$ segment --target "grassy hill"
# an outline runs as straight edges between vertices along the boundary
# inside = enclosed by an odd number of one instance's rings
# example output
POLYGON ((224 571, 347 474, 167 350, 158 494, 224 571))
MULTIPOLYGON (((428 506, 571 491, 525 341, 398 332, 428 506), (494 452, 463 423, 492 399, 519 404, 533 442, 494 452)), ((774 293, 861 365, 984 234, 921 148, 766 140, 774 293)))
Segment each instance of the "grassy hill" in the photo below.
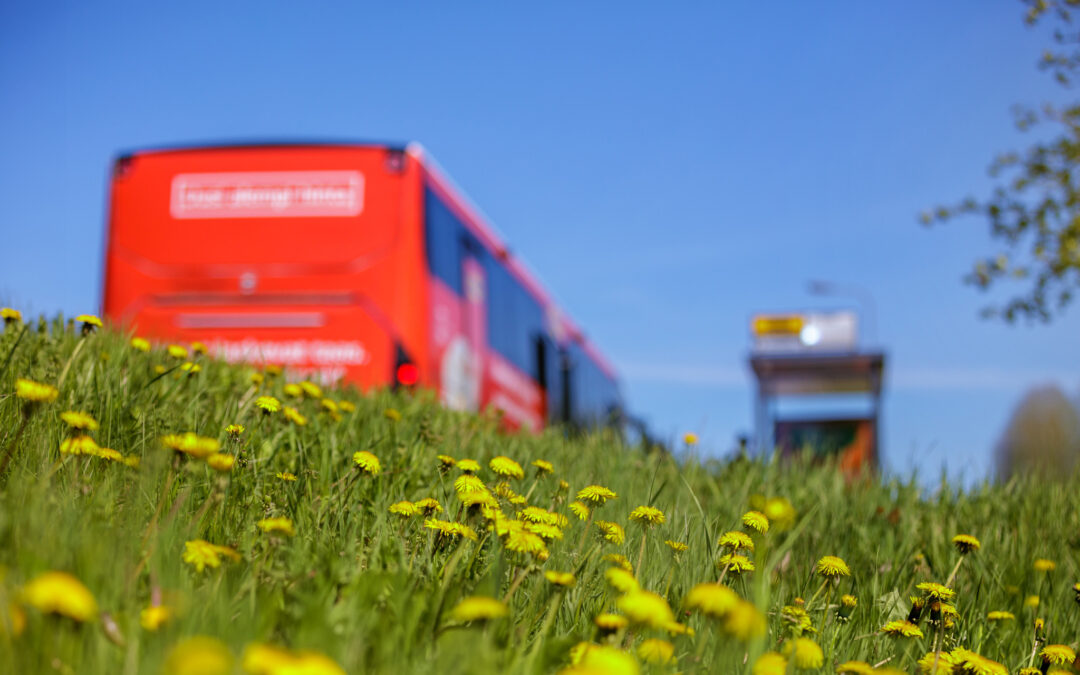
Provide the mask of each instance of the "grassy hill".
POLYGON ((331 392, 286 385, 286 375, 217 363, 191 350, 152 348, 106 330, 83 334, 78 325, 12 320, 0 343, 0 673, 127 673, 594 672, 831 673, 848 660, 880 665, 881 672, 918 672, 939 647, 939 672, 1013 673, 1067 658, 1080 633, 1080 491, 1077 483, 1013 482, 960 493, 945 484, 928 497, 914 483, 845 480, 832 466, 751 461, 697 464, 627 448, 609 432, 572 439, 554 429, 538 436, 499 433, 496 420, 444 411, 426 394, 331 392), (974 535, 982 546, 964 556, 952 540, 956 534, 974 535))

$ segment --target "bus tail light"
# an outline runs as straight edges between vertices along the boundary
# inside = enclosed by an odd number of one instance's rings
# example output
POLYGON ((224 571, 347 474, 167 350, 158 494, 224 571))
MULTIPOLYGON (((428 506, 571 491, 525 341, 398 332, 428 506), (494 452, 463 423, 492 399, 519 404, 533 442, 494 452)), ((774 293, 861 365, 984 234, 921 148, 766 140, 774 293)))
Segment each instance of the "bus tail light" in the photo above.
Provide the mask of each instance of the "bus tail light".
POLYGON ((419 369, 400 345, 398 345, 396 350, 397 354, 394 375, 394 382, 395 388, 401 386, 408 388, 412 387, 418 383, 419 379, 419 369))

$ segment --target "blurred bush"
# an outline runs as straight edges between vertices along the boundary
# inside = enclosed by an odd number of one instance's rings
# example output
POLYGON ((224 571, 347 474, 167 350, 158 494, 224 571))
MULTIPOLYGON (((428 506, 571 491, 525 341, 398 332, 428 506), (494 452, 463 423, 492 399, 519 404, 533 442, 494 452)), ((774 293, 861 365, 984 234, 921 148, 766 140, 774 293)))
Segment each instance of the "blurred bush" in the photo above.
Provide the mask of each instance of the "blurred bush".
POLYGON ((1032 388, 1019 402, 997 445, 996 460, 998 477, 1003 480, 1017 474, 1032 473, 1045 478, 1064 478, 1072 475, 1080 455, 1080 416, 1074 403, 1055 385, 1032 388))

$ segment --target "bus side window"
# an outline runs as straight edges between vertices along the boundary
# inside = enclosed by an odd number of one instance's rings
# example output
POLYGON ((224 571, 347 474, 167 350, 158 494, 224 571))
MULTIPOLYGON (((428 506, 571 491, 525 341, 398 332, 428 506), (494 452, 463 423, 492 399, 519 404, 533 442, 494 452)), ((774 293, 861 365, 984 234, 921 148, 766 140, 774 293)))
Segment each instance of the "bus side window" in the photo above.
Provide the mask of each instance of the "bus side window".
POLYGON ((462 273, 462 239, 464 227, 459 220, 433 190, 425 188, 425 219, 426 249, 429 267, 432 274, 443 282, 458 296, 463 296, 462 273))

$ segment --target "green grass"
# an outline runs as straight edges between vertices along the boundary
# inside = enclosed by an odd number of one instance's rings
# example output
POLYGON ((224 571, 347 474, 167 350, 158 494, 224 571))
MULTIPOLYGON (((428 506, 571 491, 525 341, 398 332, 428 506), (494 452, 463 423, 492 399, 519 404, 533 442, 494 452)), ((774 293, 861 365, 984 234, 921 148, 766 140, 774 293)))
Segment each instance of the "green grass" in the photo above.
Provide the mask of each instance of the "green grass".
MULTIPOLYGON (((650 503, 664 511, 668 520, 646 534, 643 562, 634 572, 642 587, 661 594, 696 635, 671 636, 643 627, 615 637, 614 645, 634 652, 643 638, 669 638, 676 656, 669 666, 642 665, 643 672, 749 673, 757 654, 782 649, 795 630, 780 609, 804 597, 825 654, 823 673, 852 658, 918 672, 914 661, 932 647, 936 629, 924 618, 925 638, 898 642, 878 632, 888 620, 907 617, 916 583, 945 580, 959 556, 949 540, 957 532, 979 536, 983 547, 962 564, 954 584, 959 621, 943 634, 945 650, 963 646, 1016 669, 1029 664, 1035 616, 1045 619, 1047 642, 1076 645, 1080 615, 1072 585, 1080 579, 1080 483, 1021 480, 961 492, 945 484, 929 494, 913 481, 846 480, 832 467, 799 462, 686 462, 624 446, 611 432, 571 438, 554 429, 537 436, 499 433, 495 419, 442 411, 427 394, 327 392, 330 398, 355 402, 356 410, 335 421, 310 397, 298 402, 282 393, 282 377, 253 386, 250 369, 201 360, 202 372, 188 376, 160 349, 143 354, 116 333, 81 335, 59 323, 9 327, 0 338, 0 455, 13 454, 0 483, 0 673, 158 673, 170 649, 188 635, 220 638, 237 659, 253 641, 323 652, 349 672, 554 672, 569 665, 569 649, 580 641, 599 640, 592 618, 614 608, 618 594, 604 582, 605 553, 621 553, 637 564, 643 533, 627 516, 634 507, 650 503), (526 467, 526 477, 511 484, 532 503, 570 516, 563 540, 551 542, 549 560, 527 562, 507 551, 478 515, 462 511, 452 485, 460 471, 440 472, 437 454, 480 460, 483 480, 495 487, 488 460, 504 454, 526 467), (718 579, 716 540, 762 497, 786 497, 794 507, 794 519, 756 538, 755 573, 726 576, 725 583, 758 606, 767 618, 767 634, 744 644, 725 635, 711 619, 683 609, 683 598, 695 584, 718 579), (48 569, 69 572, 87 585, 105 617, 83 624, 25 607, 26 628, 15 637, 6 607, 21 600, 20 587, 48 569), (94 436, 99 444, 142 459, 137 469, 96 457, 62 455, 58 448, 70 433, 58 415, 65 410, 86 411, 101 423, 94 436), (445 542, 423 527, 423 517, 404 520, 387 512, 390 503, 436 497, 450 519, 469 520, 480 541, 445 542), (594 515, 625 526, 625 544, 608 544, 565 508, 576 492, 591 483, 607 486, 619 495, 594 515), (240 460, 230 474, 219 474, 200 461, 180 458, 161 443, 162 435, 190 431, 216 438, 240 460), (450 610, 466 595, 503 597, 518 576, 506 619, 462 625, 450 619, 450 610), (182 560, 185 542, 196 538, 235 548, 243 559, 199 572, 182 560), (59 399, 36 407, 25 424, 25 404, 14 395, 17 376, 59 386, 59 399), (823 554, 843 557, 853 574, 823 594, 812 567, 823 554), (258 411, 253 400, 266 392, 299 409, 310 421, 303 427, 258 411), (139 616, 158 597, 177 611, 156 633, 141 629, 139 616), (287 516, 295 522, 294 538, 267 536, 255 524, 268 516, 287 516), (384 471, 375 477, 361 473, 351 458, 360 449, 377 454, 384 471), (578 584, 561 594, 538 570, 575 571, 578 584), (857 595, 858 606, 846 624, 833 619, 840 593, 857 595), (536 479, 530 462, 541 457, 555 464, 555 476, 536 479), (1017 620, 992 626, 985 618, 989 610, 1011 610, 1017 620), (1056 571, 1037 574, 1031 565, 1037 557, 1054 560, 1056 571), (684 541, 690 549, 675 560, 664 539, 684 541), (223 429, 234 422, 248 427, 238 440, 229 439, 223 429), (1041 596, 1037 611, 1023 604, 1029 595, 1041 596), (296 483, 275 478, 283 470, 296 474, 296 483)), ((516 510, 500 498, 508 518, 516 510)))

